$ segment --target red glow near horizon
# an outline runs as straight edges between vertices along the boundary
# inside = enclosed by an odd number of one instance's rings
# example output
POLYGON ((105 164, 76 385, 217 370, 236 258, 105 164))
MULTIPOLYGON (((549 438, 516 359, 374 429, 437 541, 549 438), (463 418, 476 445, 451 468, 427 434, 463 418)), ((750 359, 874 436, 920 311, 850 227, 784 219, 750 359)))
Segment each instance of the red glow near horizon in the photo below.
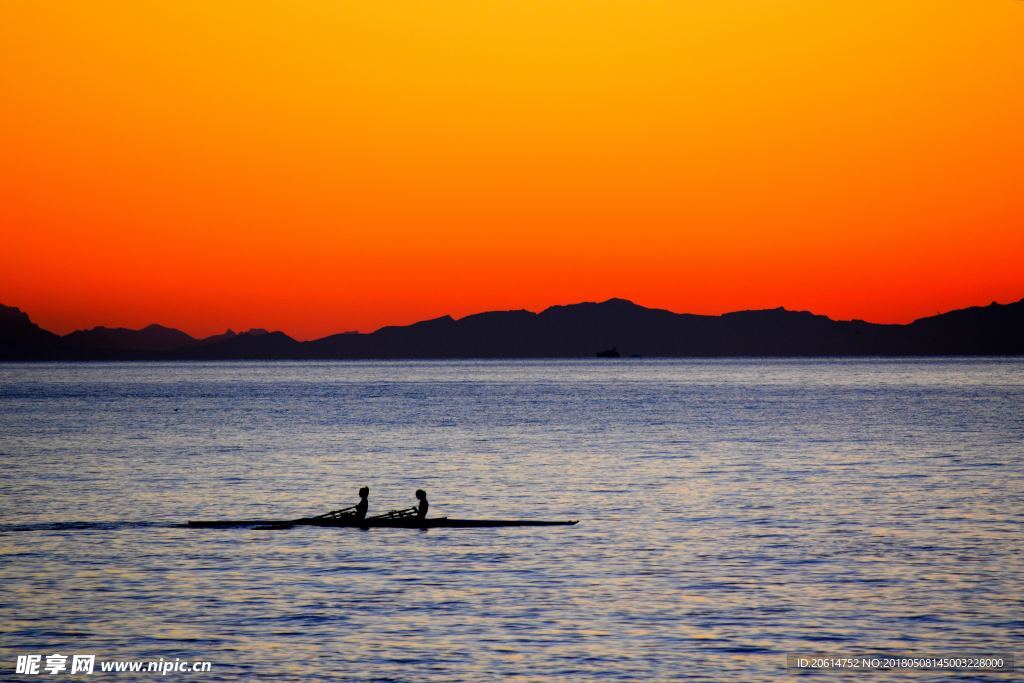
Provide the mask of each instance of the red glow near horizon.
POLYGON ((901 323, 947 310, 1024 297, 1024 197, 1019 176, 1024 150, 1024 3, 865 0, 857 3, 739 0, 730 3, 512 0, 390 4, 356 3, 185 2, 155 6, 116 1, 53 6, 15 0, 0 5, 0 84, 6 100, 0 112, 0 196, 4 227, 0 264, 0 303, 19 307, 45 328, 62 333, 98 325, 138 328, 157 321, 197 336, 255 327, 283 330, 301 340, 435 317, 622 297, 650 307, 704 314, 780 306, 846 319, 901 323))

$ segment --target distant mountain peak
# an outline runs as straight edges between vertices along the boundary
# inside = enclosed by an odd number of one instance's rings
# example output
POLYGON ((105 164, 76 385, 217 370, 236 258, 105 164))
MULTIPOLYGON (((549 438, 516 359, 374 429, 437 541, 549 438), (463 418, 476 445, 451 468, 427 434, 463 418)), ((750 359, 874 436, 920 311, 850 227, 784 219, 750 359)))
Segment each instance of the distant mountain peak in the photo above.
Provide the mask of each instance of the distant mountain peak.
POLYGON ((541 315, 548 313, 553 313, 570 311, 581 311, 589 309, 606 310, 653 310, 627 299, 614 297, 601 301, 590 301, 568 304, 559 304, 553 305, 541 311, 541 315))
POLYGON ((0 304, 0 315, 18 315, 28 317, 21 309, 15 306, 9 306, 4 304, 0 304))
POLYGON ((125 328, 111 328, 100 326, 85 330, 77 330, 63 337, 67 345, 78 350, 113 353, 124 352, 138 352, 142 353, 165 352, 196 344, 197 340, 179 330, 154 323, 137 330, 125 328))
POLYGON ((6 324, 34 325, 27 313, 16 307, 0 304, 0 320, 6 324))
POLYGON ((41 328, 32 321, 27 313, 16 307, 0 304, 0 358, 9 357, 17 357, 31 358, 46 357, 57 350, 60 344, 60 337, 41 328))

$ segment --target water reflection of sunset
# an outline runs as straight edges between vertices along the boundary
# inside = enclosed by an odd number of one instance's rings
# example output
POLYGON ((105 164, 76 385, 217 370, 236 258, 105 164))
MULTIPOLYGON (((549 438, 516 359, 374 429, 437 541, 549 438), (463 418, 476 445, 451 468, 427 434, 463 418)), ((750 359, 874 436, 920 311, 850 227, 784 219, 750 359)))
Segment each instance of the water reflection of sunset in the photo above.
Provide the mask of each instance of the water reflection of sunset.
POLYGON ((129 657, 208 658, 223 680, 336 680, 347 677, 411 680, 700 680, 777 681, 789 653, 885 651, 896 656, 1007 652, 1015 642, 1024 569, 1021 547, 1024 367, 1019 359, 625 360, 611 363, 595 360, 562 361, 0 364, 5 510, 0 522, 0 616, 6 629, 0 659, 46 646, 129 657), (550 519, 570 512, 582 521, 575 527, 423 530, 298 527, 286 530, 193 529, 181 526, 188 519, 296 517, 346 504, 364 483, 372 488, 371 513, 404 507, 417 487, 429 490, 432 516, 550 519))

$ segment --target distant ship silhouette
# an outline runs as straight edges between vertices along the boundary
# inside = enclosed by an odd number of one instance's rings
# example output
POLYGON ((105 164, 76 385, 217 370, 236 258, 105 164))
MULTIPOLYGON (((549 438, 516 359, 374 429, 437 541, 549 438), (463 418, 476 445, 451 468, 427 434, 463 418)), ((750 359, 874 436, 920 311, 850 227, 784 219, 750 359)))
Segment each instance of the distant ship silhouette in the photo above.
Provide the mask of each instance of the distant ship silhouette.
POLYGON ((617 347, 613 347, 613 348, 597 352, 595 357, 602 358, 618 358, 622 355, 618 352, 617 347))

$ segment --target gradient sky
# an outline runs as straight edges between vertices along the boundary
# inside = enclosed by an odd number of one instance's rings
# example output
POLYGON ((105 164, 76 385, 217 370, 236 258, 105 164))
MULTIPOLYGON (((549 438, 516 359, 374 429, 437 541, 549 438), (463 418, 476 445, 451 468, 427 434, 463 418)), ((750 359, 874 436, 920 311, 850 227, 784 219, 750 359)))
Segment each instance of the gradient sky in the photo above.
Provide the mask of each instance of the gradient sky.
POLYGON ((59 332, 96 325, 136 327, 158 321, 198 335, 256 326, 285 330, 299 338, 490 309, 529 308, 616 296, 678 311, 709 313, 784 305, 844 318, 898 322, 956 307, 1024 297, 1024 2, 1009 0, 504 0, 65 2, 3 0, 0 9, 0 201, 4 228, 0 262, 0 302, 21 307, 43 326, 59 332))

